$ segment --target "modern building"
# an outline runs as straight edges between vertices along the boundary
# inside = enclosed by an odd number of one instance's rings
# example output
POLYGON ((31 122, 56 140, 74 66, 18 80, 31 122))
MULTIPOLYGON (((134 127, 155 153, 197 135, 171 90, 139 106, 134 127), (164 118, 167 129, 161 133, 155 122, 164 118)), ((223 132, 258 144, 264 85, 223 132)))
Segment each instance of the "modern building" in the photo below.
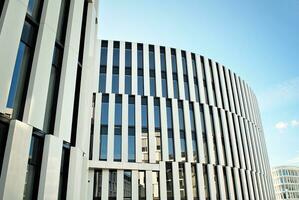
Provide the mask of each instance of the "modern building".
POLYGON ((94 0, 0 0, 0 122, 0 199, 9 200, 34 199, 87 199, 88 171, 87 172, 90 128, 91 120, 90 115, 92 108, 92 94, 96 89, 96 82, 98 78, 93 72, 97 68, 99 45, 97 38, 97 21, 98 1, 94 0))
POLYGON ((0 35, 0 199, 79 199, 162 199, 257 199, 266 200, 275 198, 262 126, 256 97, 248 85, 239 77, 223 65, 203 56, 183 50, 161 46, 130 42, 97 40, 98 19, 97 14, 98 0, 1 0, 0 35))
POLYGON ((92 120, 89 160, 89 180, 94 184, 93 193, 94 199, 233 199, 275 199, 272 180, 257 101, 256 97, 248 85, 234 73, 219 63, 200 55, 180 49, 170 48, 162 46, 139 43, 101 40, 99 75, 99 90, 94 95, 94 109, 92 120))
POLYGON ((276 199, 276 200, 280 200, 287 199, 294 200, 299 199, 299 167, 291 166, 280 166, 272 169, 272 174, 276 199))

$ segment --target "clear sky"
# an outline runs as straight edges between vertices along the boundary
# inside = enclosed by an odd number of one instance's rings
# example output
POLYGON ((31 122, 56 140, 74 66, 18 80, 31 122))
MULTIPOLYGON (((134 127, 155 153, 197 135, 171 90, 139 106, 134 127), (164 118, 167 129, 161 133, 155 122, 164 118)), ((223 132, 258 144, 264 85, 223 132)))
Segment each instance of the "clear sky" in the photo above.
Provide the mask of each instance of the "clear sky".
POLYGON ((239 1, 235 0, 215 1, 186 0, 182 1, 168 0, 100 0, 100 12, 99 16, 100 30, 99 38, 158 44, 188 50, 208 57, 223 64, 239 75, 251 86, 257 96, 259 101, 269 157, 271 166, 282 165, 299 165, 299 0, 265 0, 239 1))

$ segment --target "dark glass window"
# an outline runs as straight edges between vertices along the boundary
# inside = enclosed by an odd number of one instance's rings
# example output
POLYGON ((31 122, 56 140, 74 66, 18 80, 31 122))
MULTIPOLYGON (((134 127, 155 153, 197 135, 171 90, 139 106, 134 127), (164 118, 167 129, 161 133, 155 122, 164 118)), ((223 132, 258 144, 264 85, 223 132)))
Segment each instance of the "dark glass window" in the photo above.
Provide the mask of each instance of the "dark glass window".
POLYGON ((118 67, 114 67, 113 69, 112 80, 112 92, 114 93, 118 93, 119 89, 119 69, 118 67))
POLYGON ((143 69, 143 44, 137 44, 137 63, 138 69, 143 69))
POLYGON ((101 119, 101 123, 100 136, 100 160, 106 160, 107 158, 107 151, 108 133, 108 122, 109 104, 109 96, 107 95, 103 95, 102 98, 101 119))
POLYGON ((121 153, 122 145, 122 107, 122 97, 119 95, 118 94, 115 98, 115 113, 114 118, 115 116, 114 131, 114 161, 120 161, 122 152, 121 153))
POLYGON ((197 66, 196 61, 195 54, 192 53, 191 55, 192 61, 192 65, 194 80, 194 84, 195 94, 196 100, 198 103, 200 99, 199 94, 198 76, 197 75, 197 66))
POLYGON ((102 98, 101 116, 101 124, 103 125, 107 125, 108 127, 108 121, 109 105, 109 96, 107 95, 103 95, 102 98))
POLYGON ((179 96, 179 92, 178 79, 177 74, 173 74, 173 86, 174 94, 174 98, 178 98, 179 96))
POLYGON ((109 170, 109 191, 108 196, 109 200, 116 200, 117 194, 117 171, 115 170, 109 170))
POLYGON ((101 68, 99 80, 99 92, 100 92, 104 93, 106 89, 106 68, 101 68))
POLYGON ((207 170, 208 172, 207 167, 207 165, 205 164, 203 164, 203 169, 204 183, 204 187, 206 199, 210 199, 209 184, 209 180, 207 170))
POLYGON ((138 181, 139 195, 139 200, 145 200, 146 198, 146 178, 145 174, 146 175, 145 171, 139 171, 138 181))
POLYGON ((132 86, 131 81, 132 83, 131 68, 126 68, 125 73, 125 93, 127 94, 131 94, 131 90, 132 86))
POLYGON ((5 1, 6 0, 4 0, 0 2, 0 19, 2 14, 2 13, 5 1))
POLYGON ((133 96, 129 96, 129 100, 128 115, 128 125, 134 127, 135 125, 135 97, 133 96))
POLYGON ((0 176, 1 178, 1 173, 2 169, 3 159, 4 157, 6 144, 8 132, 9 124, 4 122, 0 121, 0 176))
POLYGON ((191 172, 192 182, 192 186, 193 198, 194 200, 198 200, 199 199, 198 190, 198 182, 197 175, 196 164, 192 163, 191 166, 191 172))
POLYGON ((34 134, 32 136, 29 153, 29 158, 27 167, 26 178, 25 182, 23 199, 26 200, 37 199, 38 190, 39 184, 40 172, 42 159, 43 149, 44 139, 34 134))
POLYGON ((202 131, 203 143, 204 149, 203 147, 204 151, 204 157, 206 162, 208 162, 209 159, 208 154, 207 138, 206 133, 207 135, 205 122, 204 115, 204 109, 202 104, 200 104, 200 116, 202 131))
POLYGON ((173 192, 173 179, 172 166, 171 162, 166 162, 166 176, 167 192, 167 200, 173 200, 174 197, 173 192))
POLYGON ((185 74, 184 76, 184 87, 185 95, 185 99, 188 100, 190 99, 189 92, 189 87, 188 78, 185 74))
POLYGON ((99 200, 101 199, 102 185, 102 170, 96 170, 94 174, 94 183, 93 198, 95 200, 99 200))
POLYGON ((155 127, 155 140, 156 144, 155 155, 156 160, 158 163, 161 159, 161 131, 160 108, 160 102, 158 98, 155 98, 154 101, 154 115, 155 121, 154 119, 155 127))
POLYGON ((125 67, 131 68, 132 64, 132 52, 131 43, 126 42, 125 45, 125 67))
POLYGON ((188 75, 187 68, 187 67, 186 52, 184 51, 181 52, 182 57, 182 61, 183 73, 184 75, 188 75))
POLYGON ((43 3, 43 1, 39 0, 29 0, 27 10, 27 14, 30 16, 35 20, 39 19, 40 17, 41 8, 43 3))
POLYGON ((55 46, 52 64, 50 77, 49 84, 48 92, 46 109, 44 123, 44 131, 47 133, 53 134, 55 121, 58 94, 59 90, 59 85, 60 81, 61 69, 63 53, 63 49, 62 49, 57 46, 55 46))
POLYGON ((155 71, 154 70, 150 70, 150 94, 151 96, 155 96, 156 90, 155 75, 155 71))
POLYGON ((179 163, 179 178, 180 192, 181 200, 185 200, 186 198, 186 188, 185 184, 186 186, 185 181, 185 168, 184 163, 179 163))
POLYGON ((167 79, 166 72, 161 72, 161 76, 162 80, 161 78, 162 90, 162 95, 163 97, 167 97, 168 96, 167 91, 167 79))
POLYGON ((174 160, 174 145, 173 128, 173 124, 172 109, 171 100, 167 100, 166 104, 167 106, 167 120, 168 136, 168 148, 169 158, 170 160, 174 160))
POLYGON ((160 47, 160 55, 161 69, 162 72, 166 72, 166 62, 165 51, 165 47, 160 47))
POLYGON ((135 162, 135 127, 129 127, 128 132, 128 161, 131 162, 135 162))
POLYGON ((177 66, 176 53, 175 49, 171 49, 171 57, 172 67, 172 71, 173 73, 177 73, 177 66))
POLYGON ((185 129, 184 114, 183 107, 183 103, 180 101, 179 100, 178 106, 179 118, 180 134, 181 151, 181 154, 182 160, 186 161, 187 157, 186 144, 185 129))
POLYGON ((144 95, 144 80, 143 71, 142 69, 138 69, 138 95, 144 95))
POLYGON ((194 161, 198 162, 198 155, 197 138, 195 122, 194 109, 192 102, 191 104, 190 102, 189 107, 190 120, 191 126, 192 142, 193 151, 193 155, 194 161))
POLYGON ((70 0, 62 0, 61 2, 61 6, 60 11, 58 24, 56 36, 56 41, 64 45, 66 33, 68 17, 69 12, 70 0))
POLYGON ((62 153, 61 164, 60 174, 59 187, 58 199, 61 200, 66 199, 67 185, 68 175, 69 161, 70 151, 69 147, 63 147, 62 153))
POLYGON ((141 137, 142 143, 142 161, 144 162, 148 162, 148 154, 149 150, 148 139, 148 113, 147 98, 145 97, 143 97, 141 101, 142 105, 142 111, 141 109, 142 115, 142 133, 141 137))
POLYGON ((107 61, 108 45, 108 41, 103 40, 101 43, 101 51, 100 62, 100 66, 107 66, 107 61))
POLYGON ((155 55, 154 46, 153 45, 149 45, 149 66, 150 70, 154 70, 155 68, 155 55))
POLYGON ((124 200, 131 200, 132 198, 132 171, 125 170, 124 173, 124 190, 123 192, 124 196, 124 200))
POLYGON ((120 45, 118 41, 114 41, 113 44, 113 67, 119 67, 119 55, 120 57, 119 53, 120 55, 119 45, 120 45))
POLYGON ((201 62, 202 74, 203 80, 203 84, 205 95, 205 99, 207 103, 209 103, 208 98, 208 92, 207 87, 206 74, 205 67, 204 58, 202 55, 200 58, 201 62))

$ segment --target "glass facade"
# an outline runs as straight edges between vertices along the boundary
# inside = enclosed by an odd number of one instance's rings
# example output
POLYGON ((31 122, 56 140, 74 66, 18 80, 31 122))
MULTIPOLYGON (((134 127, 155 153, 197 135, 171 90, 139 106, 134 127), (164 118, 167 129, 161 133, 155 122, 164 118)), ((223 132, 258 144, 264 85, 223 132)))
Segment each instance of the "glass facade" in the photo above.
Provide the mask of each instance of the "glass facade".
POLYGON ((142 146, 142 161, 144 162, 148 162, 149 160, 149 153, 148 128, 148 102, 146 97, 143 97, 141 101, 142 101, 141 104, 142 128, 141 138, 142 146))
POLYGON ((145 200, 146 198, 146 175, 145 171, 139 171, 138 176, 138 186, 139 200, 145 200))
POLYGON ((183 103, 180 101, 179 100, 178 107, 179 119, 180 135, 181 154, 182 160, 185 161, 187 160, 187 151, 186 144, 185 127, 185 122, 184 118, 183 103))
POLYGON ((171 100, 167 100, 166 104, 167 108, 167 121, 168 137, 168 148, 169 160, 174 160, 175 154, 174 149, 174 145, 173 128, 173 122, 172 109, 172 105, 171 100))
POLYGON ((107 95, 103 95, 102 98, 101 116, 101 121, 100 138, 100 160, 107 160, 107 152, 108 134, 108 122, 109 104, 109 96, 107 95))
POLYGON ((115 117, 114 124, 114 161, 121 161, 121 157, 122 151, 121 153, 122 147, 122 96, 120 95, 116 95, 115 100, 115 112, 114 119, 115 117))
POLYGON ((128 161, 131 162, 135 162, 135 143, 136 145, 135 136, 135 100, 134 96, 130 96, 129 99, 128 116, 128 161))
POLYGON ((124 196, 124 200, 131 200, 132 198, 132 171, 126 170, 124 172, 124 190, 123 192, 124 196))

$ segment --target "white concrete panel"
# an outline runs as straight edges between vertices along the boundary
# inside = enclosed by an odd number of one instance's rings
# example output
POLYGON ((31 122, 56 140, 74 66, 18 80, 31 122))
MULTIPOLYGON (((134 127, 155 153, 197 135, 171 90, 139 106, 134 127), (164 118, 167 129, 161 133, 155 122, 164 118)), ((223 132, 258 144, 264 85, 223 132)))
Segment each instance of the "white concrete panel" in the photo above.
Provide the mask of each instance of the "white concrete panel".
POLYGON ((107 161, 113 161, 114 157, 114 125, 115 107, 115 94, 110 94, 109 97, 109 108, 108 125, 108 134, 107 151, 107 161))
POLYGON ((230 167, 225 167, 226 171, 227 178, 227 182, 229 194, 229 199, 232 200, 237 198, 236 196, 235 198, 234 185, 235 185, 232 175, 232 168, 230 167))
POLYGON ((109 170, 102 170, 102 186, 101 193, 102 191, 101 195, 103 199, 108 199, 109 191, 109 170))
POLYGON ((216 188, 214 174, 215 176, 214 172, 215 174, 214 170, 214 166, 209 164, 207 164, 208 181, 209 189, 210 198, 211 200, 215 200, 217 199, 216 196, 216 188))
POLYGON ((149 48, 148 44, 144 44, 143 47, 144 47, 143 51, 144 65, 143 71, 144 69, 144 94, 145 96, 149 96, 150 94, 150 78, 149 61, 149 48))
POLYGON ((210 114, 210 110, 208 105, 204 104, 204 118, 206 129, 207 135, 206 133, 207 138, 208 152, 209 157, 209 161, 208 162, 212 164, 216 164, 215 159, 215 154, 214 150, 213 137, 211 125, 210 114))
POLYGON ((124 171, 122 170, 117 170, 117 199, 123 199, 124 195, 124 171))
POLYGON ((152 184, 152 171, 147 171, 145 172, 146 174, 146 200, 151 200, 152 198, 152 189, 153 191, 152 184))
POLYGON ((197 71, 197 75, 199 87, 200 103, 209 103, 207 102, 206 102, 205 93, 203 83, 204 85, 203 80, 203 76, 202 65, 200 55, 196 55, 197 71))
POLYGON ((244 198, 244 200, 249 200, 248 188, 247 184, 245 171, 244 169, 240 169, 239 172, 241 180, 241 186, 244 198))
POLYGON ((225 165, 224 158, 223 153, 224 155, 224 150, 222 144, 221 132, 220 127, 218 113, 218 109, 216 107, 212 107, 213 114, 213 118, 215 130, 216 143, 217 147, 218 162, 219 164, 224 166, 225 165))
POLYGON ((205 159, 204 156, 203 142, 202 129, 200 120, 201 120, 200 112, 199 103, 195 103, 193 104, 194 106, 195 124, 196 128, 197 144, 197 146, 199 154, 199 162, 202 163, 203 163, 205 159))
POLYGON ((250 130, 248 125, 248 121, 244 119, 245 129, 245 135, 247 140, 249 152, 250 161, 251 165, 249 169, 253 170, 254 172, 256 168, 255 169, 255 164, 252 145, 250 134, 250 130))
POLYGON ((0 181, 0 199, 23 199, 24 188, 26 177, 27 168, 29 156, 29 152, 31 141, 32 127, 26 124, 19 121, 14 120, 10 122, 10 124, 7 139, 3 161, 3 163, 0 181))
POLYGON ((187 52, 186 50, 187 69, 188 73, 188 77, 189 89, 190 101, 196 101, 195 89, 194 84, 194 78, 192 62, 191 52, 187 52))
POLYGON ((155 124, 154 117, 155 119, 154 112, 154 100, 152 96, 149 96, 148 99, 148 135, 148 143, 149 151, 148 149, 149 155, 149 162, 151 163, 155 163, 156 161, 156 147, 155 130, 155 124))
POLYGON ((193 154, 192 138, 191 131, 190 117, 189 106, 189 102, 187 101, 183 101, 183 110, 184 114, 185 132, 186 147, 187 155, 187 160, 188 162, 192 162, 194 161, 193 154))
POLYGON ((240 133, 240 129, 238 117, 236 114, 233 114, 233 121, 235 125, 235 132, 236 140, 238 148, 239 154, 240 168, 244 169, 246 168, 245 163, 244 153, 242 141, 240 133))
POLYGON ((240 134, 242 137, 242 142, 244 149, 244 153, 246 164, 246 169, 251 169, 251 166, 249 154, 248 144, 245 130, 243 118, 241 117, 239 117, 240 127, 241 131, 240 134))
MULTIPOLYGON (((162 153, 162 160, 167 161, 169 159, 168 146, 168 136, 167 123, 163 123, 163 120, 161 120, 161 135, 162 149, 161 147, 162 153)), ((164 98, 160 98, 160 109, 161 119, 166 119, 165 122, 167 119, 166 103, 166 99, 164 98)))
POLYGON ((236 88, 235 74, 234 73, 230 71, 231 82, 233 94, 235 102, 236 113, 240 115, 241 114, 240 109, 240 103, 238 95, 238 92, 236 88))
POLYGON ((95 108, 94 126, 93 141, 93 153, 92 160, 98 160, 100 155, 99 156, 100 144, 100 133, 101 129, 100 126, 101 116, 102 98, 102 94, 98 93, 97 95, 96 93, 95 108))
POLYGON ((236 192, 237 197, 235 198, 239 199, 242 199, 242 193, 240 181, 238 168, 235 168, 234 166, 233 170, 234 184, 236 192))
POLYGON ((128 97, 127 95, 123 95, 122 98, 122 158, 121 160, 125 162, 128 162, 128 97))
POLYGON ((229 74, 229 70, 228 68, 224 68, 224 74, 226 81, 226 89, 228 93, 228 98, 230 106, 230 111, 233 113, 235 113, 235 105, 232 92, 231 82, 229 74))
POLYGON ((119 55, 119 92, 120 94, 124 94, 125 92, 125 42, 120 42, 119 55))
POLYGON ((231 150, 230 140, 228 130, 226 116, 226 111, 222 109, 220 109, 221 121, 220 123, 222 123, 223 134, 224 138, 225 148, 226 159, 227 161, 226 165, 232 167, 233 165, 231 150))
POLYGON ((219 186, 219 190, 220 194, 219 195, 220 199, 224 199, 226 198, 226 194, 225 183, 226 185, 225 181, 227 180, 224 180, 223 171, 223 167, 218 165, 217 168, 218 182, 219 186))
POLYGON ((173 182, 173 190, 174 200, 180 200, 180 191, 179 176, 179 171, 178 162, 172 162, 172 166, 173 182))
POLYGON ((185 180, 186 196, 188 200, 192 200, 193 198, 193 188, 192 181, 191 168, 191 164, 192 163, 188 162, 183 163, 185 164, 185 172, 184 170, 185 176, 185 180))
POLYGON ((215 88, 217 107, 222 108, 223 108, 222 99, 221 95, 220 86, 217 68, 215 61, 212 61, 212 66, 213 80, 215 87, 215 88))
POLYGON ((134 170, 132 172, 132 200, 138 200, 138 171, 134 170))
POLYGON ((58 198, 59 181, 60 177, 61 162, 62 150, 63 140, 57 137, 50 135, 46 135, 44 140, 44 144, 42 162, 40 174, 39 186, 38 191, 38 199, 54 199, 58 198))
POLYGON ((256 199, 259 200, 260 199, 260 195, 258 190, 258 186, 256 177, 256 173, 255 172, 251 172, 252 179, 255 196, 256 199))
POLYGON ((135 96, 135 107, 136 123, 135 128, 136 126, 135 139, 136 146, 135 150, 136 156, 136 162, 141 162, 142 160, 142 152, 141 135, 142 131, 141 122, 141 96, 135 96))
POLYGON ((232 148, 232 154, 234 162, 234 166, 239 168, 240 167, 239 160, 238 150, 236 142, 234 127, 233 122, 233 118, 232 116, 233 114, 229 112, 227 112, 228 124, 228 126, 230 137, 232 148))
POLYGON ((172 98, 174 97, 173 90, 173 79, 172 70, 171 53, 171 49, 166 47, 165 50, 166 64, 167 85, 168 92, 167 90, 168 98, 172 98))
POLYGON ((249 199, 254 199, 254 194, 252 182, 252 177, 249 170, 247 170, 245 171, 246 175, 247 183, 248 187, 249 199))
POLYGON ((201 163, 197 163, 196 165, 197 169, 196 171, 197 171, 198 189, 199 193, 199 198, 200 200, 205 199, 206 199, 205 191, 204 187, 204 183, 203 185, 204 181, 203 172, 203 167, 201 163))
POLYGON ((155 83, 156 87, 156 96, 158 97, 162 97, 162 91, 161 74, 161 69, 160 52, 160 46, 156 45, 154 46, 155 60, 155 77, 156 85, 155 83))
POLYGON ((180 49, 176 49, 177 68, 178 83, 179 93, 179 99, 187 99, 185 98, 184 85, 184 78, 183 73, 182 60, 181 51, 180 49))
POLYGON ((207 57, 204 57, 204 63, 206 79, 208 93, 208 97, 209 105, 215 106, 216 105, 213 93, 212 80, 211 75, 212 77, 209 62, 207 57))
POLYGON ((222 100, 224 105, 224 109, 227 110, 229 110, 229 104, 228 99, 227 88, 225 79, 225 75, 223 71, 223 66, 221 65, 219 65, 218 68, 220 80, 220 84, 222 93, 222 98, 223 98, 222 100))
POLYGON ((79 148, 75 147, 71 147, 70 153, 69 170, 68 178, 67 191, 67 200, 80 200, 81 191, 82 183, 82 175, 81 175, 83 168, 83 153, 79 148))
POLYGON ((137 85, 137 76, 138 78, 137 73, 137 43, 132 43, 132 91, 131 91, 133 95, 136 95, 138 90, 137 85))
POLYGON ((52 61, 54 50, 55 41, 59 15, 60 10, 61 0, 46 0, 43 4, 43 10, 37 38, 33 60, 28 88, 26 101, 24 111, 23 120, 28 123, 42 130, 43 128, 48 92, 49 83, 52 64, 52 61))
POLYGON ((160 163, 160 171, 159 175, 160 179, 160 198, 163 199, 167 199, 167 194, 166 190, 167 192, 166 177, 166 169, 165 162, 163 161, 161 162, 160 163))
POLYGON ((173 129, 174 145, 175 157, 175 161, 177 162, 181 161, 181 150, 180 137, 179 126, 178 109, 178 100, 176 99, 172 99, 172 105, 173 123, 173 129))
POLYGON ((10 1, 4 5, 2 12, 2 16, 0 19, 0 46, 3 48, 0 48, 1 71, 0 76, 0 89, 1 93, 0 98, 0 112, 5 113, 8 98, 10 87, 12 77, 17 55, 19 45, 23 27, 23 25, 27 9, 28 0, 21 1, 10 1))
POLYGON ((235 79, 236 83, 236 88, 238 92, 239 102, 240 106, 240 110, 241 116, 245 117, 244 102, 241 90, 240 79, 241 78, 236 75, 235 79))
POLYGON ((112 78, 113 62, 112 64, 113 60, 113 41, 109 40, 108 41, 108 45, 107 58, 107 62, 106 79, 106 93, 111 93, 112 91, 112 78))
POLYGON ((88 186, 87 199, 89 200, 93 200, 94 190, 93 192, 94 184, 94 170, 89 170, 88 173, 88 186))

